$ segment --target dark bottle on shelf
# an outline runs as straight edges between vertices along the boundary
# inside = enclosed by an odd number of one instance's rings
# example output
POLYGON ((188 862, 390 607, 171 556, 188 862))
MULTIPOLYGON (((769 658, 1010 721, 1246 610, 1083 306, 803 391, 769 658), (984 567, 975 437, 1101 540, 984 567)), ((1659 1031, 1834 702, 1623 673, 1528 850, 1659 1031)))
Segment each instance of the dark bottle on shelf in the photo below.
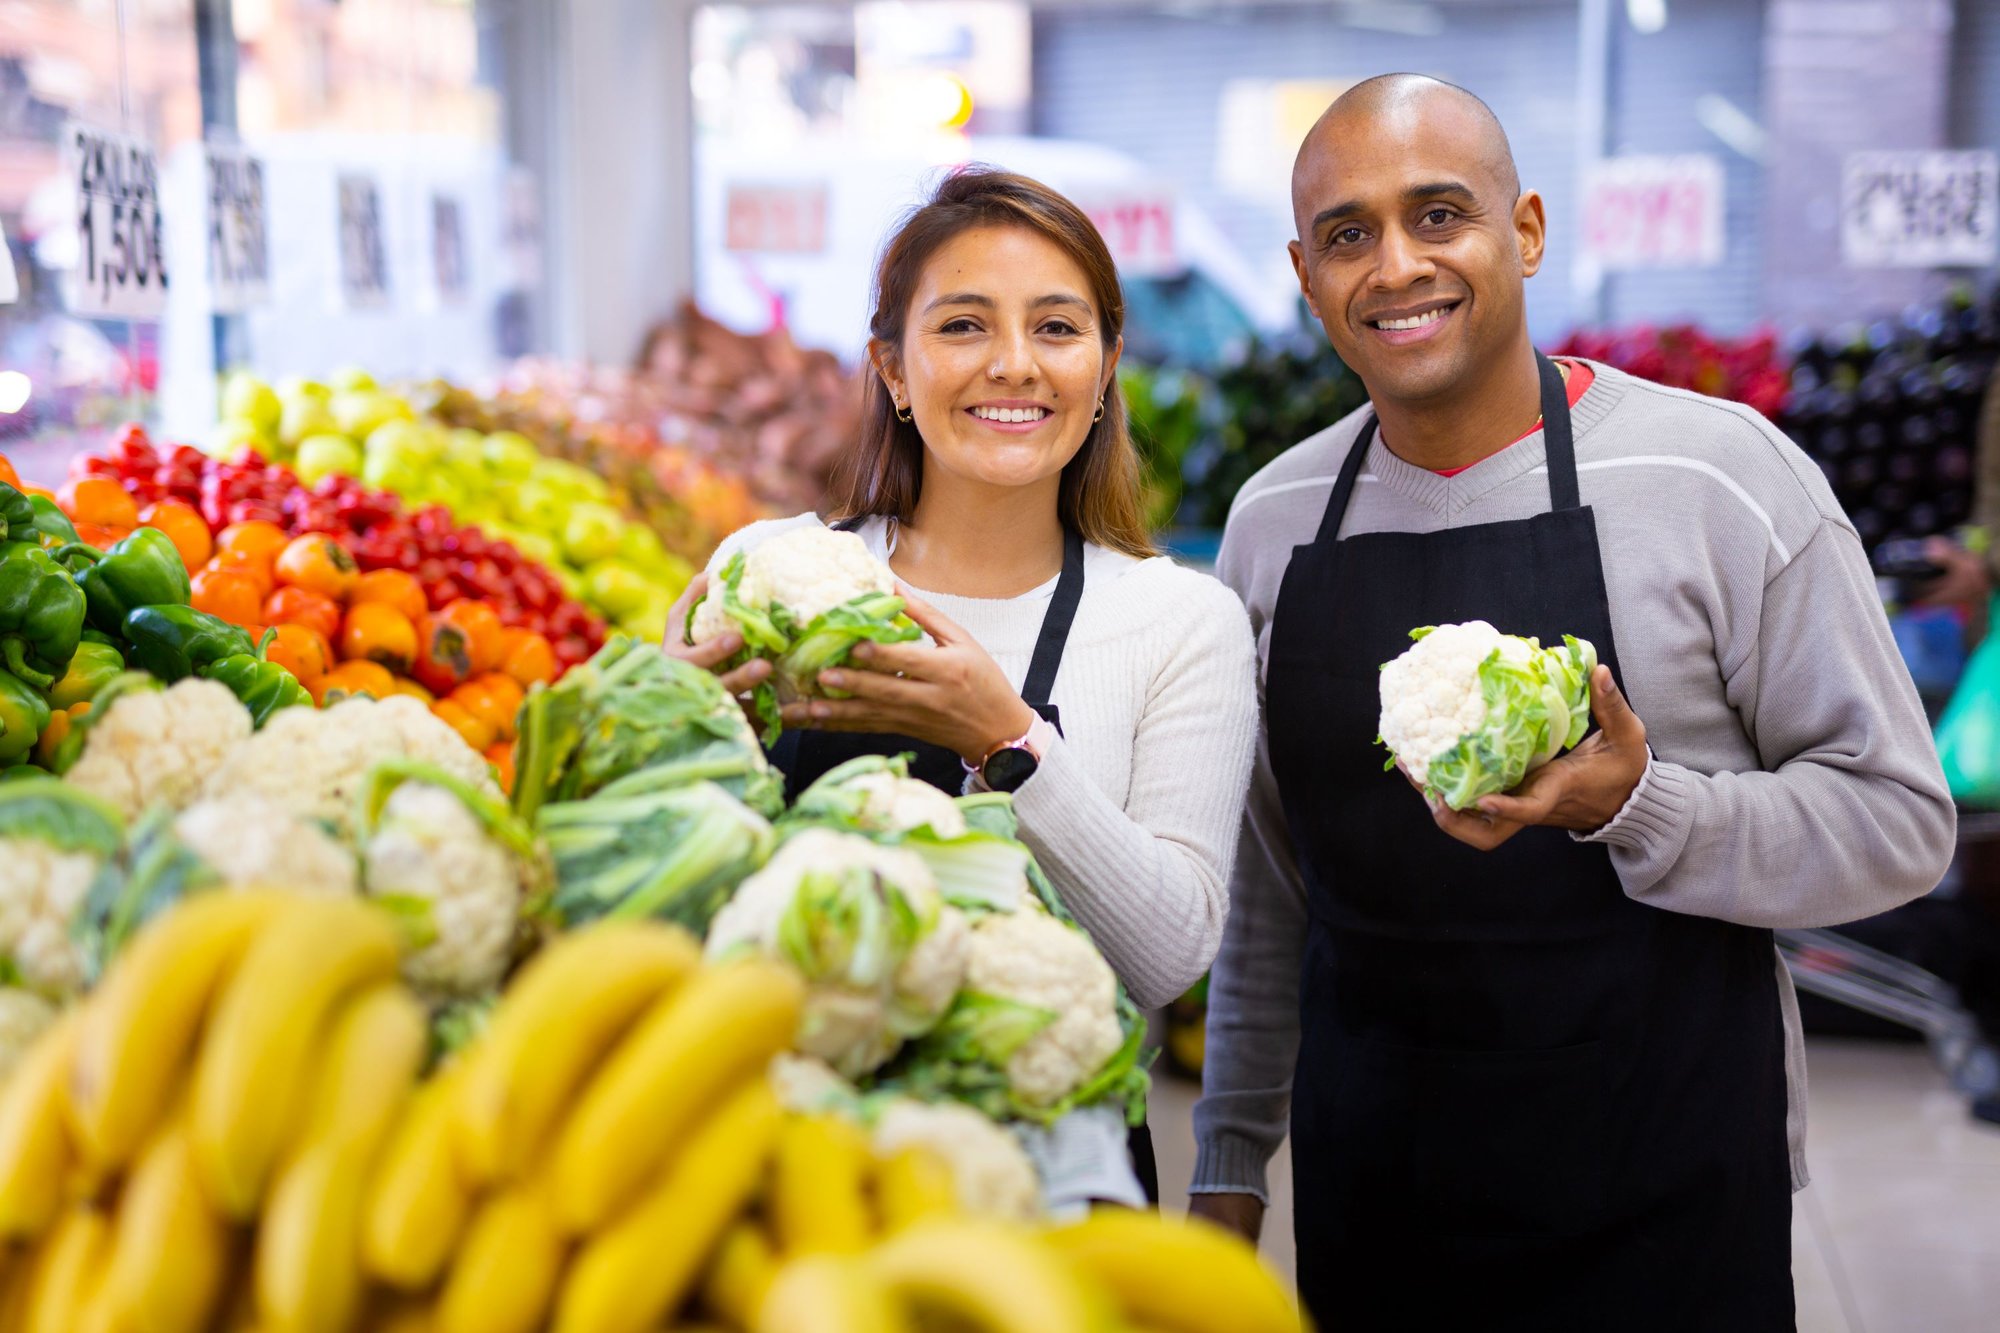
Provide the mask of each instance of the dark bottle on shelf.
POLYGON ((1913 536, 1926 537, 1940 534, 1945 527, 1940 510, 1937 505, 1929 501, 1920 501, 1910 507, 1905 517, 1903 527, 1913 536))
POLYGON ((1884 472, 1889 481, 1908 486, 1916 483, 1924 477, 1927 471, 1925 466, 1926 454, 1915 450, 1902 450, 1890 454, 1885 463, 1884 472))
POLYGON ((1852 432, 1845 425, 1827 425, 1818 431, 1815 446, 1811 451, 1822 460, 1836 462, 1854 452, 1855 447, 1852 432))
POLYGON ((1859 423, 1852 428, 1854 452, 1864 455, 1877 456, 1887 452, 1890 446, 1890 437, 1887 428, 1880 421, 1866 420, 1859 423))
POLYGON ((1884 516, 1877 510, 1871 507, 1862 507, 1852 511, 1852 522, 1864 546, 1872 547, 1880 542, 1888 533, 1889 525, 1884 516))
POLYGON ((1931 474, 1933 480, 1942 485, 1952 485, 1970 481, 1972 474, 1972 452, 1961 444, 1954 442, 1941 447, 1933 456, 1931 474))

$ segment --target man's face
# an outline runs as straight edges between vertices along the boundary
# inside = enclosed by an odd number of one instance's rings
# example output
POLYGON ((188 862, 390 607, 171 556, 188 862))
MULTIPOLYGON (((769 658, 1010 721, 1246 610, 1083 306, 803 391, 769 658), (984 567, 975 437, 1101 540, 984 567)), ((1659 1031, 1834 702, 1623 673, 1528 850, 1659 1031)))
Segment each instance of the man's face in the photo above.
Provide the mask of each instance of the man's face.
POLYGON ((1519 195, 1490 125, 1449 98, 1424 98, 1323 123, 1294 174, 1294 204, 1300 239, 1289 247, 1305 296, 1336 350, 1378 399, 1417 403, 1454 393, 1506 351, 1524 329, 1523 280, 1539 267, 1543 237, 1543 205, 1535 193, 1519 195))

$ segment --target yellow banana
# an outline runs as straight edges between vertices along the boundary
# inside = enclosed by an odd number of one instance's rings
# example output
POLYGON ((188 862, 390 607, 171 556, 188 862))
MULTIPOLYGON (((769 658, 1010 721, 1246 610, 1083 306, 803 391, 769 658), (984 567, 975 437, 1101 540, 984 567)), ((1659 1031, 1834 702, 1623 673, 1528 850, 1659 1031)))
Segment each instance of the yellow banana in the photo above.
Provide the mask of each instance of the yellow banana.
POLYGON ((587 1242, 570 1267, 557 1306, 554 1333, 645 1333, 677 1309, 698 1277, 700 1265, 758 1187, 782 1114, 765 1078, 752 1077, 687 1142, 685 1150, 643 1196, 610 1227, 587 1242))
POLYGON ((796 972, 780 963, 751 959, 702 969, 683 986, 654 1005, 590 1083, 556 1142, 554 1195, 558 1220, 571 1235, 598 1230, 653 1177, 693 1124, 724 1092, 765 1069, 773 1055, 787 1048, 798 1025, 805 987, 796 972))
POLYGON ((174 1118, 141 1153, 120 1198, 104 1298, 135 1333, 200 1333, 209 1326, 220 1305, 228 1272, 232 1242, 228 1225, 207 1200, 196 1171, 187 1125, 184 1116, 174 1118))
POLYGON ((455 1066, 419 1087, 388 1140, 373 1173, 365 1199, 362 1238, 363 1262, 371 1275, 399 1289, 415 1292, 427 1288, 442 1270, 456 1244, 471 1205, 471 1190, 462 1178, 454 1144, 460 1078, 464 1065, 455 1066))
POLYGON ((905 1312, 884 1282, 864 1262, 845 1256, 819 1255, 791 1262, 779 1273, 752 1327, 755 1333, 902 1333, 912 1327, 905 1312))
POLYGON ((460 1110, 460 1149, 468 1175, 475 1183, 522 1178, 538 1159, 546 1138, 592 1070, 641 1012, 700 964, 699 945, 682 930, 653 922, 617 922, 595 925, 553 941, 524 968, 469 1056, 460 1110))
POLYGON ((778 1136, 769 1202, 769 1214, 777 1244, 788 1257, 817 1253, 857 1254, 869 1244, 874 1228, 864 1190, 869 1157, 866 1137, 857 1126, 839 1117, 795 1115, 786 1118, 778 1136))
POLYGON ((0 1290, 0 1333, 25 1333, 30 1295, 48 1245, 43 1244, 15 1254, 9 1266, 4 1290, 0 1290))
POLYGON ((935 1310, 952 1320, 992 1333, 1092 1333, 1110 1323, 1100 1295, 1031 1232, 990 1221, 965 1219, 919 1223, 881 1242, 864 1260, 899 1297, 921 1310, 935 1310))
POLYGON ((329 1015, 353 992, 395 976, 398 958, 398 933, 389 915, 360 900, 301 897, 287 904, 253 942, 216 1003, 195 1071, 192 1144, 210 1195, 228 1216, 246 1220, 254 1214, 273 1169, 297 1137, 310 1088, 309 1070, 319 1061, 329 1015))
POLYGON ((716 1248, 700 1286, 701 1306, 732 1328, 752 1328, 765 1295, 779 1268, 771 1242, 756 1223, 743 1219, 730 1228, 716 1248))
POLYGON ((1047 1231, 1046 1242, 1111 1291, 1128 1319, 1164 1330, 1186 1330, 1191 1333, 1223 1327, 1247 1333, 1299 1333, 1300 1313, 1278 1278, 1258 1260, 1255 1249, 1216 1226, 1126 1210, 1104 1208, 1079 1221, 1047 1231))
POLYGON ((884 1232, 893 1233, 927 1218, 958 1215, 962 1210, 950 1167, 933 1153, 913 1146, 900 1149, 874 1164, 875 1199, 884 1232))
POLYGON ((434 1333, 437 1327, 433 1311, 429 1303, 409 1297, 401 1297, 393 1299, 377 1299, 363 1326, 372 1333, 434 1333))
POLYGON ((69 1110, 80 1147, 87 1158, 107 1168, 122 1168, 166 1116, 169 1100, 193 1054, 202 1021, 218 991, 257 932, 283 906, 284 895, 269 892, 207 893, 188 900, 143 929, 123 952, 81 1014, 77 1054, 69 1080, 69 1110))
POLYGON ((75 1208, 64 1213, 47 1240, 47 1252, 41 1257, 29 1301, 26 1326, 28 1333, 75 1333, 110 1240, 110 1226, 107 1216, 97 1209, 75 1208))
POLYGON ((261 1325, 290 1333, 339 1333, 352 1326, 362 1293, 358 1238, 366 1157, 355 1145, 330 1140, 310 1145, 292 1159, 273 1184, 258 1231, 254 1254, 254 1282, 261 1325))
POLYGON ((37 1039, 0 1092, 0 1238, 33 1238, 53 1224, 65 1199, 65 1186, 76 1158, 66 1120, 65 1087, 76 1044, 76 1016, 73 1010, 37 1039))
POLYGON ((435 1324, 437 1333, 531 1333, 541 1327, 551 1305, 567 1249, 551 1217, 544 1191, 531 1183, 506 1188, 484 1202, 468 1226, 438 1301, 435 1324))
POLYGON ((306 1123, 302 1141, 309 1144, 325 1142, 360 1143, 371 1151, 387 1134, 404 1105, 427 1053, 428 1029, 424 1008, 397 983, 372 988, 351 1001, 335 1020, 318 1080, 317 1098, 306 1123))

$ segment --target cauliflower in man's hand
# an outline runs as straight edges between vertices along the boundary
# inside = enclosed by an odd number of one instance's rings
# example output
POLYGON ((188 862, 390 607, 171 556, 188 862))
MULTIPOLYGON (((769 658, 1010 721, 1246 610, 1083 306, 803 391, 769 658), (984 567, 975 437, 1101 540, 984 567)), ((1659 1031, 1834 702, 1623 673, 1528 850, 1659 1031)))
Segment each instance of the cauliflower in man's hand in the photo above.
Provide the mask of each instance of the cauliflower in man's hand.
POLYGON ((845 662, 852 648, 863 641, 904 642, 922 638, 922 630, 906 615, 890 569, 871 555, 859 535, 812 524, 776 536, 730 558, 688 619, 687 643, 702 644, 733 630, 743 635, 744 647, 727 665, 732 668, 757 656, 772 661, 772 675, 755 689, 755 702, 769 745, 782 732, 779 705, 810 697, 839 697, 818 685, 818 672, 845 662))
POLYGON ((1484 621, 1412 630, 1413 647, 1382 667, 1380 740, 1426 794, 1462 811, 1483 797, 1512 790, 1529 774, 1584 738, 1590 723, 1590 680, 1598 661, 1591 643, 1565 635, 1563 648, 1543 649, 1536 639, 1503 634, 1484 621))

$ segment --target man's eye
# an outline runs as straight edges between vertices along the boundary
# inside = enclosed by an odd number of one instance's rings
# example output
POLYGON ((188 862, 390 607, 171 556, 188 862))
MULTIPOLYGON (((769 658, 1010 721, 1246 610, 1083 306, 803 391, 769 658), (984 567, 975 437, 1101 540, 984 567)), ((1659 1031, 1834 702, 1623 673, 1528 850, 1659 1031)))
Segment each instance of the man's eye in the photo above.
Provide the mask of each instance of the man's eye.
POLYGON ((1356 243, 1365 235, 1360 227, 1347 227, 1339 230, 1332 236, 1332 242, 1337 245, 1347 245, 1356 243))
POLYGON ((1424 213, 1424 220, 1431 225, 1442 225, 1450 220, 1453 216, 1452 210, 1444 208, 1434 208, 1424 213))

